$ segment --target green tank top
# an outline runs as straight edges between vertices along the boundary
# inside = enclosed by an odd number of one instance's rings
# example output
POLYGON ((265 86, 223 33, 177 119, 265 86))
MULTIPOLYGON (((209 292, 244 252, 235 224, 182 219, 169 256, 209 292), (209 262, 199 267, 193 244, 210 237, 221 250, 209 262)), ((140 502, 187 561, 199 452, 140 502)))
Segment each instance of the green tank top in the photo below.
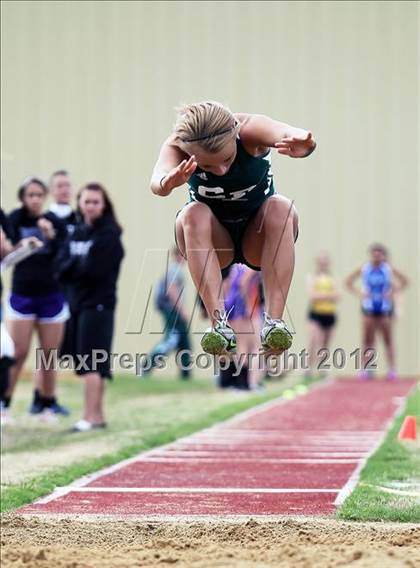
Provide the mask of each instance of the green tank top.
POLYGON ((218 218, 225 220, 238 221, 247 217, 260 206, 265 199, 274 193, 273 175, 271 169, 271 160, 270 151, 263 155, 255 157, 247 153, 238 136, 237 141, 237 153, 235 159, 227 173, 222 176, 218 176, 197 167, 188 182, 189 186, 190 201, 199 201, 207 204, 218 218))

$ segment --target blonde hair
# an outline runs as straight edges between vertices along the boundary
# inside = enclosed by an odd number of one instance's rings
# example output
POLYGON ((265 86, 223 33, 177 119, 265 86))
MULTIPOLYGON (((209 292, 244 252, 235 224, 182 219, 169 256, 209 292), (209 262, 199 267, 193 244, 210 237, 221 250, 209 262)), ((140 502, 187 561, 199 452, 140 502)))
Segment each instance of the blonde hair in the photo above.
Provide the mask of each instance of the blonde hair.
POLYGON ((216 153, 220 151, 230 139, 234 138, 239 131, 240 125, 236 120, 232 112, 225 106, 220 103, 213 101, 204 101, 204 102, 189 104, 177 109, 178 114, 174 130, 174 142, 181 142, 185 145, 195 143, 204 150, 211 153, 216 153))

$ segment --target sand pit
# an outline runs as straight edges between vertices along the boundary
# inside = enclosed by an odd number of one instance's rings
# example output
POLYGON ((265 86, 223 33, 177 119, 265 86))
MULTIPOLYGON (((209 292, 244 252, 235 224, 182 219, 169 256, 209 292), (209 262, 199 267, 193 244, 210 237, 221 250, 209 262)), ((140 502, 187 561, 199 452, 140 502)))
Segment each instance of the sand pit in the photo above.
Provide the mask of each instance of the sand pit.
POLYGON ((287 518, 226 520, 226 519, 163 522, 158 520, 142 521, 92 517, 79 520, 74 518, 22 517, 10 514, 5 516, 2 523, 2 567, 27 568, 117 568, 152 567, 174 565, 190 568, 217 567, 231 566, 237 568, 263 567, 324 568, 342 566, 377 568, 414 567, 420 565, 420 525, 387 523, 349 523, 329 519, 287 518))

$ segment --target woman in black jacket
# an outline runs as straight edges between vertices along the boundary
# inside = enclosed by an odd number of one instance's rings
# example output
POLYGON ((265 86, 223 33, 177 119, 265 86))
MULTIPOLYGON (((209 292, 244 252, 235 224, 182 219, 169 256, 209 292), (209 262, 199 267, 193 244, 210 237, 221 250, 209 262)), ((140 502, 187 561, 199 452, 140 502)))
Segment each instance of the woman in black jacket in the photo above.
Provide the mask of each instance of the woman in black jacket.
POLYGON ((124 251, 121 241, 121 229, 115 217, 112 203, 104 187, 98 183, 89 183, 82 188, 78 195, 78 212, 82 221, 77 225, 66 246, 60 268, 62 280, 71 287, 70 306, 72 314, 70 335, 72 347, 68 354, 73 356, 77 374, 83 375, 85 382, 84 415, 74 426, 72 430, 76 432, 87 431, 105 426, 103 405, 104 389, 104 379, 111 379, 110 354, 114 325, 114 315, 116 304, 116 286, 124 251))

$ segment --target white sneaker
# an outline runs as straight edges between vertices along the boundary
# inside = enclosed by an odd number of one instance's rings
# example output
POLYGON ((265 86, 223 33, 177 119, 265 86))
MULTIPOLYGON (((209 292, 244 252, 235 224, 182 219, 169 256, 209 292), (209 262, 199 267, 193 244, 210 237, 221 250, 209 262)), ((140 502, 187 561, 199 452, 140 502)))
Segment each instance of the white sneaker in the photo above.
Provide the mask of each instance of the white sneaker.
POLYGON ((57 415, 51 410, 47 408, 45 408, 42 412, 37 415, 36 416, 36 417, 39 421, 43 423, 50 424, 58 423, 59 420, 57 415))
POLYGON ((11 415, 10 412, 9 408, 1 407, 0 408, 0 422, 1 426, 10 425, 14 424, 14 420, 11 415))
POLYGON ((279 355, 291 347, 293 338, 291 333, 287 328, 284 320, 272 319, 265 311, 264 316, 264 324, 261 333, 261 339, 262 347, 265 353, 279 355))
POLYGON ((89 431, 93 429, 93 425, 89 421, 82 419, 81 419, 75 423, 71 429, 72 432, 85 432, 89 431))
POLYGON ((96 424, 90 422, 84 419, 80 419, 82 420, 77 421, 70 430, 70 432, 74 433, 81 432, 88 432, 94 429, 103 429, 107 427, 106 423, 96 424))
POLYGON ((231 354, 236 353, 236 340, 235 333, 231 326, 228 323, 228 315, 224 310, 221 314, 218 310, 216 313, 217 319, 214 327, 207 329, 201 340, 201 345, 204 352, 214 355, 231 354))

